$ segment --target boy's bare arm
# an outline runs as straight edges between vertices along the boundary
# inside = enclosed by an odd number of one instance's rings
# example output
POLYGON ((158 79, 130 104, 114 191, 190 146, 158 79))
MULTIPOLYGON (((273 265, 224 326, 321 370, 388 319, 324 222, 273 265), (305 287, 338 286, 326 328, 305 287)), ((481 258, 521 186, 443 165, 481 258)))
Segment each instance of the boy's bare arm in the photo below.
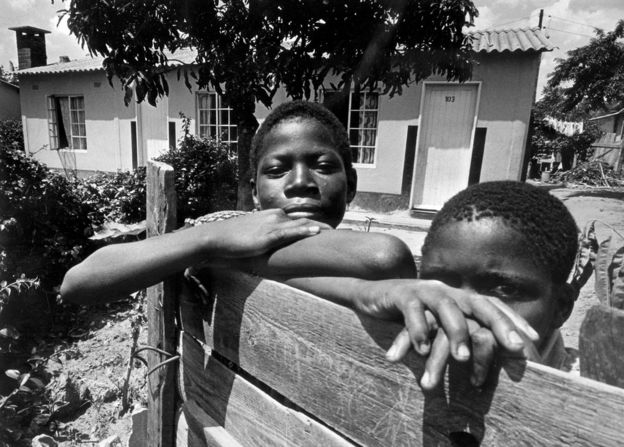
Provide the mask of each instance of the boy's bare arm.
POLYGON ((242 264, 233 266, 244 270, 251 271, 266 278, 282 280, 293 277, 308 277, 323 276, 352 277, 373 280, 396 278, 415 278, 417 273, 413 256, 406 244, 396 237, 380 233, 372 233, 343 230, 324 230, 313 238, 301 239, 277 249, 271 253, 252 258, 242 264))
POLYGON ((326 225, 305 219, 290 220, 282 210, 269 210, 225 221, 218 221, 153 238, 131 243, 111 245, 98 250, 82 262, 68 271, 61 286, 61 295, 64 299, 85 304, 112 301, 140 289, 157 283, 177 272, 181 272, 187 267, 211 258, 230 259, 256 257, 268 251, 301 238, 317 235, 322 228, 330 228, 326 225))

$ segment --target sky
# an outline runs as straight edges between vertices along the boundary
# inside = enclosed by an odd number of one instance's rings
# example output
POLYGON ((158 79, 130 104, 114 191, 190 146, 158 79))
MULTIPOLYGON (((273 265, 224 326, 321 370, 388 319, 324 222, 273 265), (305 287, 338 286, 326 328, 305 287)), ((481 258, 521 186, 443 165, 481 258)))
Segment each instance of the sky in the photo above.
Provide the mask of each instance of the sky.
MULTIPOLYGON (((538 26, 540 8, 544 10, 543 27, 555 50, 543 53, 537 90, 538 98, 555 64, 555 58, 565 58, 567 51, 587 44, 594 35, 594 26, 609 31, 613 30, 618 20, 624 18, 624 0, 473 0, 479 11, 479 16, 475 21, 474 30, 490 28, 499 29, 538 26)), ((51 31, 46 37, 48 64, 58 61, 60 56, 68 56, 72 59, 88 57, 88 51, 80 46, 76 38, 70 35, 64 20, 58 25, 58 11, 68 6, 69 0, 24 0, 0 0, 3 7, 0 16, 0 65, 8 70, 11 62, 17 65, 17 52, 14 31, 7 30, 11 26, 33 26, 51 31)))

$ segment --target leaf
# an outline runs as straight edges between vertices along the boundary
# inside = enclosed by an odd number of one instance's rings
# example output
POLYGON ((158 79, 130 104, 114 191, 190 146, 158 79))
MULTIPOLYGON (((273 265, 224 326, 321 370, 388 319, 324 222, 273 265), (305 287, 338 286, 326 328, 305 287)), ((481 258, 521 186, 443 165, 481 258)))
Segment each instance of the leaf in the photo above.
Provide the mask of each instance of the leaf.
POLYGON ((586 226, 582 237, 579 242, 579 248, 576 257, 574 271, 571 283, 578 291, 582 288, 591 276, 598 249, 598 243, 595 232, 594 221, 592 221, 586 226))
POLYGON ((0 330, 0 337, 5 338, 10 338, 14 340, 16 340, 20 338, 20 333, 16 330, 13 328, 9 326, 6 327, 1 329, 0 330))
POLYGON ((21 374, 19 370, 13 369, 9 369, 5 371, 5 375, 12 379, 17 380, 18 380, 21 374))
POLYGON ((595 290, 600 303, 604 305, 608 305, 611 289, 611 283, 608 270, 611 259, 610 253, 611 249, 611 236, 610 236, 602 242, 599 247, 597 252, 595 266, 595 290))

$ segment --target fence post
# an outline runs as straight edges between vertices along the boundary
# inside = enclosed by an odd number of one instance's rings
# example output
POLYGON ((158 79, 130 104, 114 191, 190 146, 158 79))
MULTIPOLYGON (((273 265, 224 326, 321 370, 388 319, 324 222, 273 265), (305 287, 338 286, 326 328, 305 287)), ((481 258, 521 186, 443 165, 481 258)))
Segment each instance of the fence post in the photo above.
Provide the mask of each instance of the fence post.
MULTIPOLYGON (((168 447, 174 445, 175 423, 175 383, 176 363, 170 363, 155 370, 148 378, 148 409, 147 438, 149 447, 168 447)), ((174 171, 172 167, 163 163, 149 161, 147 165, 146 186, 146 219, 147 237, 157 236, 175 230, 177 214, 174 171)), ((173 354, 176 350, 176 342, 174 322, 175 308, 175 280, 166 280, 147 289, 148 345, 173 354)), ((149 371, 166 359, 166 356, 149 351, 147 356, 149 371)))

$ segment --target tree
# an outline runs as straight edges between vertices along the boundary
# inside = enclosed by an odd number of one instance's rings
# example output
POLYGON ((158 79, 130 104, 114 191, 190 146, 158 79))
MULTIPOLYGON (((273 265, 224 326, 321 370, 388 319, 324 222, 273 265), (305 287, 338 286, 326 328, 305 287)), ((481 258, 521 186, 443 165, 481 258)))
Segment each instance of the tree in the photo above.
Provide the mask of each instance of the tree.
POLYGON ((0 79, 4 81, 15 85, 19 85, 18 79, 16 74, 12 63, 10 63, 10 70, 5 70, 4 66, 0 65, 0 79))
POLYGON ((239 129, 238 158, 239 189, 238 208, 251 209, 249 183, 249 151, 251 139, 258 125, 254 112, 257 101, 269 107, 278 88, 283 87, 291 98, 310 98, 329 75, 339 79, 335 86, 346 93, 352 86, 356 89, 379 89, 385 94, 400 94, 403 87, 435 74, 462 81, 471 76, 470 42, 462 33, 462 27, 471 26, 477 11, 470 0, 425 1, 419 0, 292 0, 288 1, 258 0, 203 1, 199 0, 146 0, 139 2, 120 0, 72 0, 65 13, 69 29, 92 54, 105 56, 104 65, 109 79, 116 74, 126 89, 128 103, 132 97, 131 85, 139 101, 146 99, 153 105, 159 96, 169 93, 164 70, 175 65, 170 52, 190 46, 198 50, 194 67, 178 67, 178 72, 190 90, 189 73, 199 88, 210 88, 222 95, 232 109, 239 129))
POLYGON ((624 107, 624 44, 622 40, 624 36, 624 20, 620 20, 613 31, 607 33, 597 28, 595 37, 586 45, 567 52, 567 58, 556 60, 557 65, 549 78, 540 107, 548 111, 551 116, 570 119, 584 119, 597 112, 602 113, 614 109, 624 107))

